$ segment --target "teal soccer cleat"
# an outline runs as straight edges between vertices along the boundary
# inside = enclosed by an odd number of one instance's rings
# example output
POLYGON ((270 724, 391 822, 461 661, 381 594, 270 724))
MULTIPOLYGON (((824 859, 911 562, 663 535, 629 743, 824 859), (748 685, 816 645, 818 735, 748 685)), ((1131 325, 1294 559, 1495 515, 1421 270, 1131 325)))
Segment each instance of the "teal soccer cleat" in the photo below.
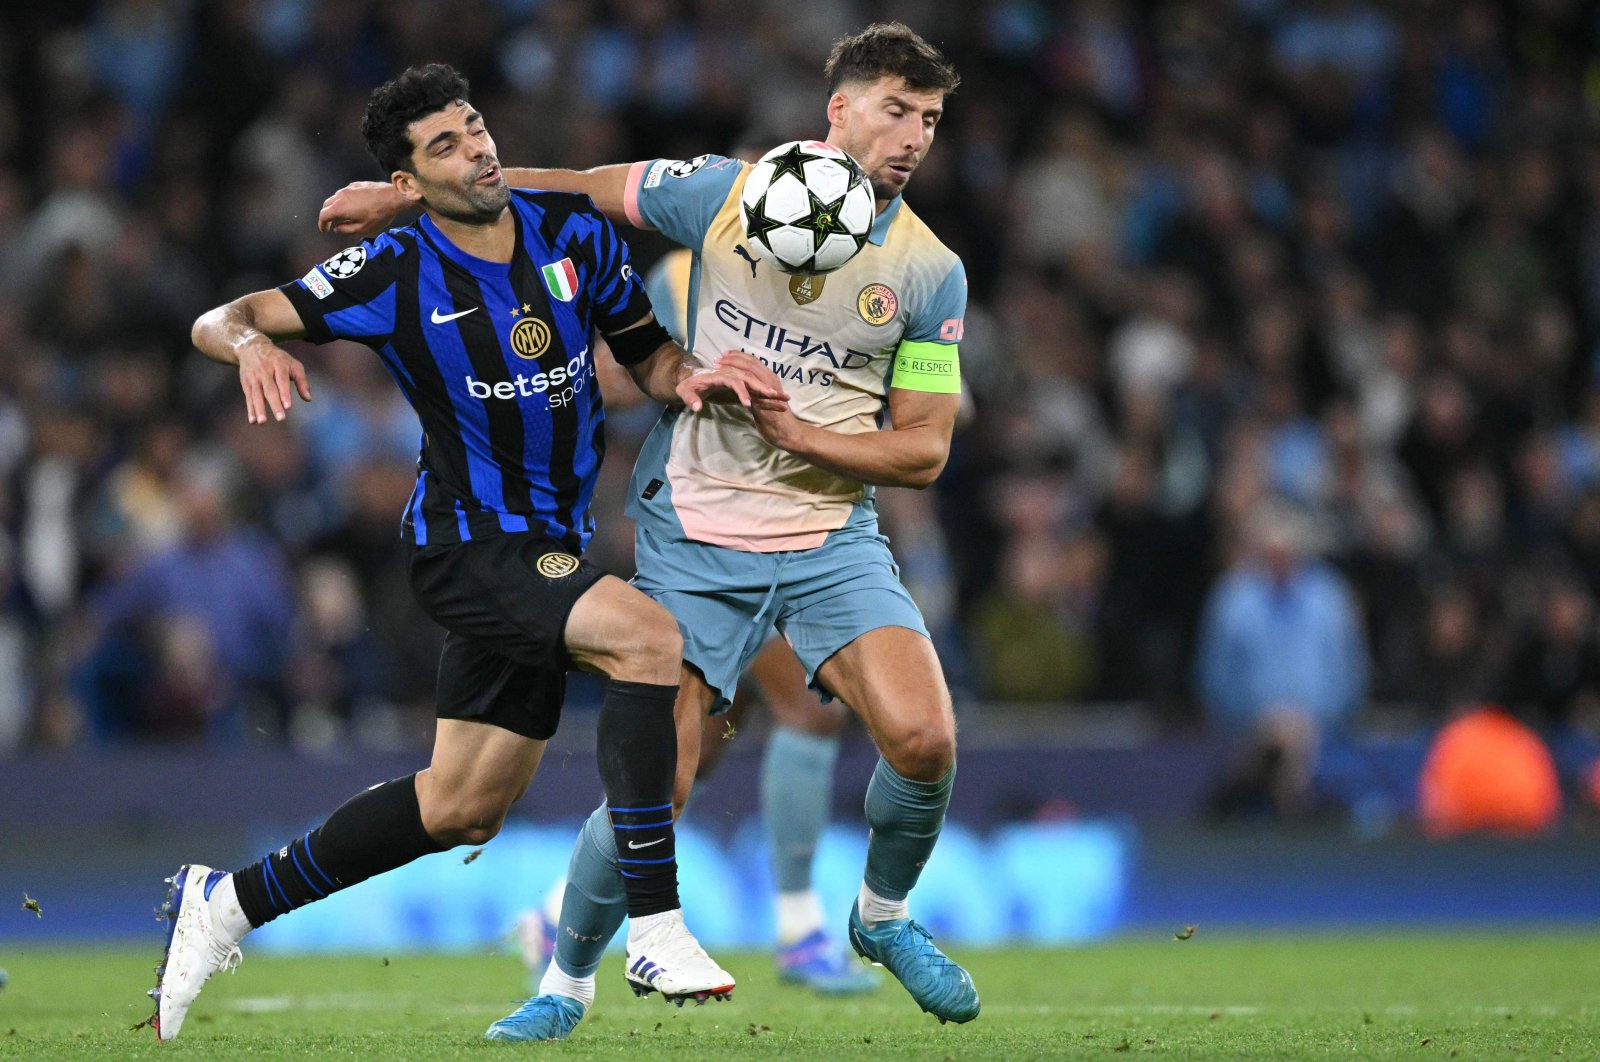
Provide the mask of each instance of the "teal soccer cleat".
POLYGON ((964 1023, 977 1017, 980 1009, 979 995, 968 973, 935 946, 928 931, 911 919, 886 920, 869 929, 860 917, 858 906, 853 905, 849 920, 849 937, 856 952, 870 961, 886 968, 898 979, 924 1011, 935 1015, 942 1022, 964 1023))
POLYGON ((492 1024, 485 1033, 486 1039, 502 1041, 559 1041, 567 1039, 586 1013, 586 1006, 576 999, 559 995, 542 995, 525 1001, 516 1011, 492 1024))

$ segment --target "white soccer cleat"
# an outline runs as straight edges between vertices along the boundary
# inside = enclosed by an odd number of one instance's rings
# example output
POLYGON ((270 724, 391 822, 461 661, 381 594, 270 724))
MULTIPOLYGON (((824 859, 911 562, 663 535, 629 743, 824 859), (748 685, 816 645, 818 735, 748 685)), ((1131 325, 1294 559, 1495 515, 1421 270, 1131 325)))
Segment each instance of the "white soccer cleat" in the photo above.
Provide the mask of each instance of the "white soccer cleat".
POLYGON ((157 967, 157 986, 149 993, 158 1005, 151 1021, 160 1041, 175 1039, 189 1010, 206 981, 219 970, 235 970, 243 958, 236 943, 214 921, 208 904, 209 892, 227 873, 196 864, 182 866, 174 877, 167 879, 170 889, 158 916, 169 920, 167 943, 163 963, 157 967))
POLYGON ((642 997, 657 992, 680 1007, 689 999, 703 1005, 710 998, 728 1000, 735 986, 734 978, 714 962, 700 946, 683 921, 681 909, 636 920, 627 942, 625 975, 635 994, 642 997))

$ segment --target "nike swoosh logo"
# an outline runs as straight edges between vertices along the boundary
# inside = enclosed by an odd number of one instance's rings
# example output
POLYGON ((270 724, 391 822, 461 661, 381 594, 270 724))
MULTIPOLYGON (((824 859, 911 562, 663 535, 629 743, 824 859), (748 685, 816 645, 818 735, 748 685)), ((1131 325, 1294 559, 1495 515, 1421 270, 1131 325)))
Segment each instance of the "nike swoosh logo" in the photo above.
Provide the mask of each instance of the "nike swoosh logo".
POLYGON ((638 843, 631 841, 627 842, 628 848, 636 850, 649 847, 663 842, 666 838, 658 838, 650 842, 638 843))
POLYGON ((446 323, 476 311, 480 307, 473 307, 469 309, 446 315, 441 315, 438 308, 436 306, 432 311, 431 320, 435 325, 446 323))

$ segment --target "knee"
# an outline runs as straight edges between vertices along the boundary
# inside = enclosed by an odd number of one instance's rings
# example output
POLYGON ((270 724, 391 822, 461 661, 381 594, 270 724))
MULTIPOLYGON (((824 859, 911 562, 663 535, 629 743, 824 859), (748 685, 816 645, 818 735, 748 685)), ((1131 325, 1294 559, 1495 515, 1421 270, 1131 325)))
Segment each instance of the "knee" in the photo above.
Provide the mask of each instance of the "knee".
POLYGON ((436 842, 449 847, 464 845, 481 846, 495 837, 502 827, 508 808, 500 801, 456 797, 432 801, 421 806, 424 828, 436 842))
POLYGON ((917 781, 932 782, 943 778, 956 763, 956 743, 953 723, 945 723, 903 732, 880 750, 892 768, 903 777, 917 781))
POLYGON ((615 653, 616 665, 610 678, 666 685, 676 684, 679 680, 683 653, 683 641, 677 622, 665 608, 650 600, 630 622, 630 635, 626 644, 615 653))

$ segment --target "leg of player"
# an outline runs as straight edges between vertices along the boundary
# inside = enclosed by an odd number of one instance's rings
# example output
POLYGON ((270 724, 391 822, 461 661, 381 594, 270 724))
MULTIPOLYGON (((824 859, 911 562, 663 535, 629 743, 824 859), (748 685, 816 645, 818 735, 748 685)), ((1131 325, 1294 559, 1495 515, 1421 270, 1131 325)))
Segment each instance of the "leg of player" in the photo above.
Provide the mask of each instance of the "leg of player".
POLYGON ((727 993, 734 980, 706 956, 684 926, 677 890, 674 819, 674 789, 691 783, 698 749, 680 757, 675 713, 682 667, 682 641, 676 621, 666 609, 620 579, 606 578, 581 597, 568 622, 566 638, 569 653, 579 665, 611 676, 598 717, 597 752, 618 861, 625 884, 630 918, 628 979, 640 992, 660 991, 669 998, 727 993))
POLYGON ((889 969, 923 1009, 946 1021, 966 1022, 978 1016, 980 999, 968 973, 937 949, 925 928, 909 918, 907 899, 936 843, 948 807, 955 768, 955 726, 950 697, 932 644, 926 637, 905 627, 878 627, 854 639, 820 666, 817 679, 857 711, 875 738, 881 756, 866 795, 866 814, 871 831, 864 882, 849 921, 850 941, 860 955, 889 969))
POLYGON ((880 980, 870 968, 848 959, 844 948, 826 932, 821 904, 812 882, 812 865, 829 815, 844 706, 837 701, 826 704, 807 686, 805 671, 785 640, 776 636, 762 648, 745 672, 746 681, 756 686, 773 714, 773 729, 766 746, 761 771, 761 808, 771 848, 776 897, 777 963, 780 979, 827 994, 852 994, 876 989, 880 980))
POLYGON ((206 981, 218 970, 235 968, 240 960, 239 942, 248 932, 287 912, 433 852, 464 844, 481 845, 496 835, 510 806, 527 789, 546 744, 498 727, 464 720, 440 719, 429 769, 368 788, 339 807, 320 827, 232 874, 197 864, 183 866, 173 878, 162 912, 170 920, 165 954, 152 995, 158 1005, 151 1021, 162 1041, 178 1036, 186 1015, 206 981))
MULTIPOLYGON (((596 972, 604 952, 627 914, 625 893, 626 867, 619 858, 619 845, 633 844, 633 838, 614 828, 603 805, 583 824, 570 861, 561 910, 554 934, 556 944, 535 996, 510 1015, 491 1026, 487 1035, 494 1040, 566 1040, 594 1000, 596 972)), ((677 735, 677 780, 672 797, 674 817, 687 801, 699 755, 701 728, 716 696, 694 669, 684 666, 674 712, 677 735)), ((726 998, 735 981, 725 974, 726 991, 675 991, 666 974, 676 968, 696 969, 710 961, 689 936, 695 954, 668 954, 647 941, 636 946, 631 926, 625 969, 631 987, 640 995, 656 989, 680 1004, 687 999, 726 998)))

